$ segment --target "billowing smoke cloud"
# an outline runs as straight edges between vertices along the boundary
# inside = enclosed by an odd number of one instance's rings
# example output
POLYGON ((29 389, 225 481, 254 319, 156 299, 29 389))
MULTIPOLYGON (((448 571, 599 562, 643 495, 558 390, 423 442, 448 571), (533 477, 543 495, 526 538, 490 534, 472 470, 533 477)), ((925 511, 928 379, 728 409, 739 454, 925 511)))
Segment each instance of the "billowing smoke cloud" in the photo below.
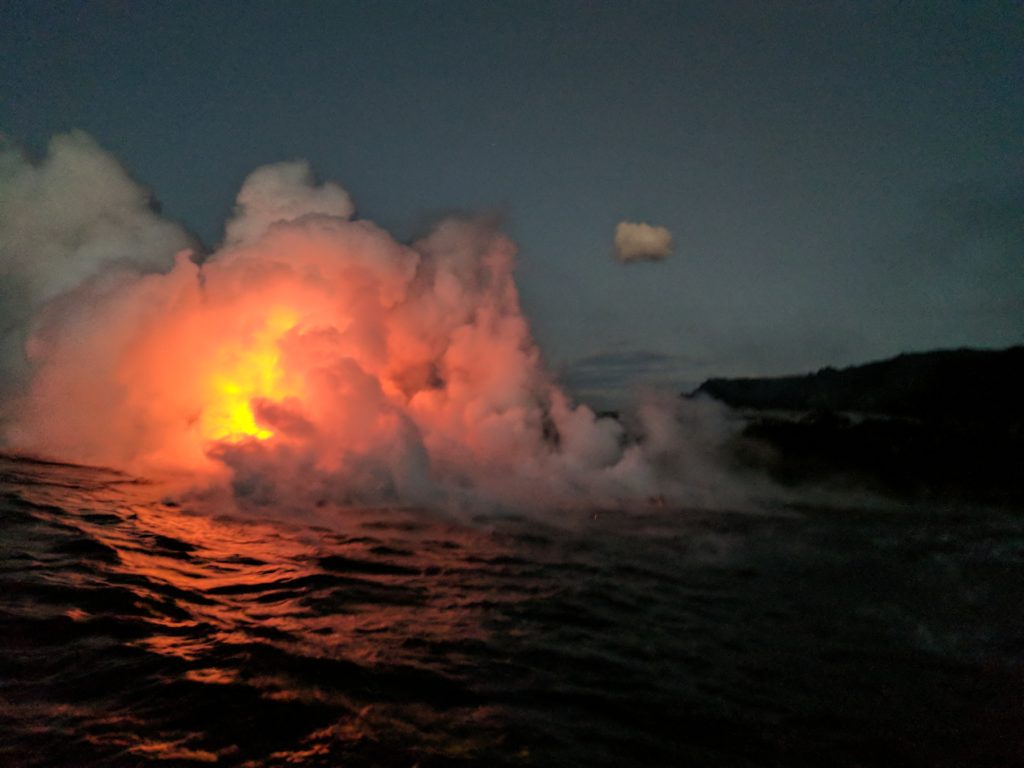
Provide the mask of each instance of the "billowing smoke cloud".
POLYGON ((307 165, 289 162, 260 168, 245 181, 223 246, 198 265, 187 250, 171 254, 189 241, 182 229, 159 218, 113 159, 80 133, 54 140, 49 157, 37 167, 10 153, 4 156, 3 269, 30 287, 31 328, 25 348, 32 373, 31 387, 6 413, 5 441, 17 449, 144 472, 186 471, 190 477, 225 478, 239 497, 250 502, 423 503, 587 504, 656 497, 687 498, 694 476, 709 477, 707 467, 684 451, 675 400, 661 408, 647 406, 627 419, 598 418, 587 406, 572 404, 545 371, 520 306, 513 274, 516 247, 489 222, 468 218, 443 219, 425 238, 406 246, 369 221, 351 220, 353 206, 346 192, 334 184, 315 186, 307 165))
POLYGON ((660 261, 672 254, 673 242, 671 233, 667 228, 629 221, 622 221, 615 227, 614 242, 617 256, 621 262, 645 261, 660 261))
POLYGON ((150 195, 129 177, 120 164, 82 131, 54 137, 44 160, 35 166, 16 145, 0 137, 0 372, 0 395, 10 395, 26 374, 23 349, 26 330, 32 317, 46 302, 104 271, 115 268, 159 269, 167 266, 175 253, 194 244, 184 229, 155 213, 150 195))
POLYGON ((308 214, 321 214, 347 219, 354 215, 355 208, 348 193, 337 185, 329 182, 317 187, 308 163, 297 161, 268 165, 256 170, 248 176, 237 198, 235 217, 227 223, 226 241, 230 246, 257 241, 274 222, 294 220, 308 214))

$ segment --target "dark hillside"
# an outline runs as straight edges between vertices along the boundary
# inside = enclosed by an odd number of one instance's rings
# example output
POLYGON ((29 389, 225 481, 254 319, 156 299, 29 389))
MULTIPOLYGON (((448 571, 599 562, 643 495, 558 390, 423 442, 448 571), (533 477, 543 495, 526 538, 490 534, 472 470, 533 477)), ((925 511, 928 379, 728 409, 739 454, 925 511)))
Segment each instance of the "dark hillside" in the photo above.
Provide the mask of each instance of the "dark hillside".
POLYGON ((1024 346, 1001 351, 957 350, 902 355, 893 359, 837 370, 829 367, 808 375, 753 379, 710 379, 690 396, 705 394, 720 400, 743 413, 748 423, 731 448, 732 457, 741 467, 766 472, 778 481, 792 486, 811 483, 853 484, 902 498, 958 499, 1019 505, 1024 499, 1024 346))
POLYGON ((825 368, 811 374, 773 378, 711 379, 703 383, 696 392, 709 395, 735 408, 760 410, 823 411, 869 414, 936 421, 1010 423, 1019 426, 1024 420, 1024 345, 998 351, 963 349, 907 354, 886 360, 841 369, 825 368))

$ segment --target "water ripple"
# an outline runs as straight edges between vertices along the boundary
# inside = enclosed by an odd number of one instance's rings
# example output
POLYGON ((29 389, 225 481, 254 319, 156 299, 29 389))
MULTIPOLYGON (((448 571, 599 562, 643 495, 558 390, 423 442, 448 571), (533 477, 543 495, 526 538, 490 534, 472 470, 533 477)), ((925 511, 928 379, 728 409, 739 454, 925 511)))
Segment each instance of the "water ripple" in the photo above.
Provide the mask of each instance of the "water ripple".
POLYGON ((0 456, 0 764, 16 766, 259 766, 788 765, 1010 765, 1019 756, 1024 648, 1018 589, 1024 575, 1024 522, 1015 514, 979 511, 951 516, 809 513, 759 517, 667 510, 646 515, 563 516, 557 525, 523 517, 464 522, 417 510, 339 510, 330 527, 319 509, 316 525, 203 514, 161 497, 160 488, 110 472, 0 456))

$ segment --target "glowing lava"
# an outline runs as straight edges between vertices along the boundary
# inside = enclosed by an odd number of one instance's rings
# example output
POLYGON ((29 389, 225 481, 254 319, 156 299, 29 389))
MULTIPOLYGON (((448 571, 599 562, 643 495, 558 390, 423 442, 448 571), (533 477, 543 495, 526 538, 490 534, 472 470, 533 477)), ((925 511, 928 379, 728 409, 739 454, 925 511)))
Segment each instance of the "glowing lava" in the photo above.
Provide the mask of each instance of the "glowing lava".
POLYGON ((210 380, 211 397, 202 413, 200 431, 206 440, 236 442, 249 438, 265 440, 273 436, 274 432, 258 422, 252 408, 253 401, 258 399, 277 401, 297 394, 281 367, 280 339, 298 323, 298 313, 292 309, 276 308, 268 314, 263 325, 252 333, 248 343, 222 347, 219 351, 214 373, 210 380))

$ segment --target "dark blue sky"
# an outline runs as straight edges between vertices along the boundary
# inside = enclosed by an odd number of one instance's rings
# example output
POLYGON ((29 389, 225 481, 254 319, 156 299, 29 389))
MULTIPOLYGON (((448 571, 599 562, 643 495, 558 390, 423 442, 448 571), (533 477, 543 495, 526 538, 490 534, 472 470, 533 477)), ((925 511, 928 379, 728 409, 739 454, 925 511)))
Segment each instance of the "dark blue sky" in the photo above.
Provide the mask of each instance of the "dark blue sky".
POLYGON ((635 371, 668 382, 691 382, 711 374, 772 373, 860 361, 912 349, 962 345, 1001 346, 1024 341, 1024 7, 1019 2, 542 2, 126 2, 0 2, 0 129, 38 153, 52 133, 82 127, 117 155, 161 200, 164 211, 215 244, 242 178, 260 163, 308 158, 321 178, 338 181, 354 196, 360 213, 409 239, 446 210, 499 210, 520 247, 520 283, 525 304, 548 360, 584 388, 599 389, 635 371), (673 230, 677 251, 662 263, 620 264, 613 259, 612 230, 621 219, 644 220, 673 230))

